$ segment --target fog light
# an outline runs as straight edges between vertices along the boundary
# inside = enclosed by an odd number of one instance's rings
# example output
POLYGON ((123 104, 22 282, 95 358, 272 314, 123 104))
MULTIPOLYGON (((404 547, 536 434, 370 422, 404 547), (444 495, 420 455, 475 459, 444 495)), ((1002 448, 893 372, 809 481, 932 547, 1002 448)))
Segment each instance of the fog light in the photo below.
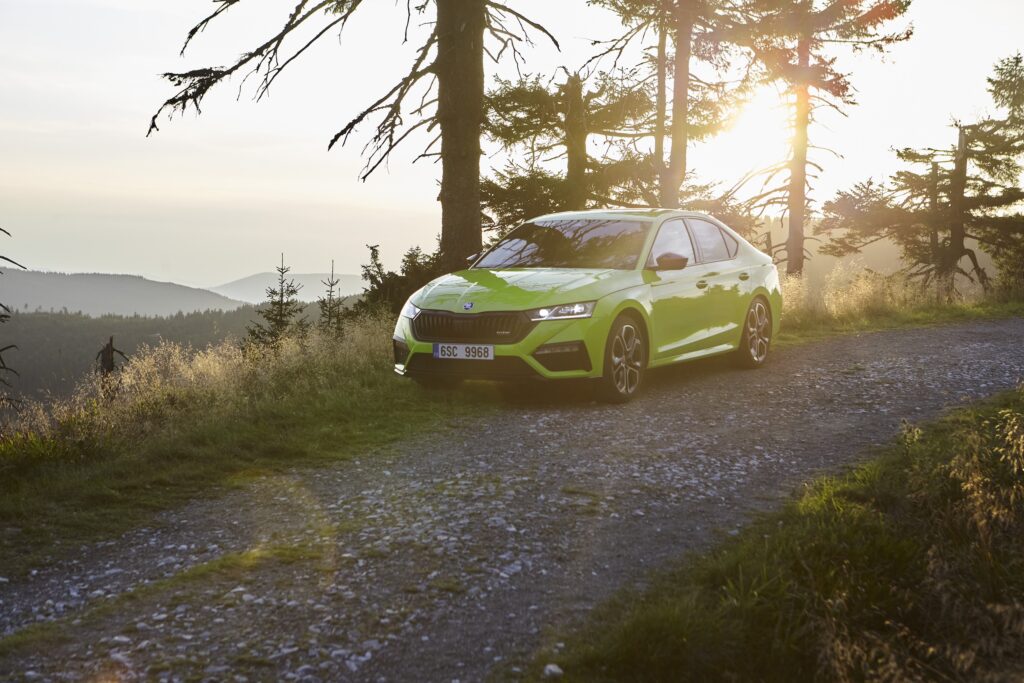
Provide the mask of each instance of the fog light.
POLYGON ((547 369, 553 371, 591 370, 592 366, 585 346, 582 341, 567 342, 547 344, 540 347, 533 354, 537 361, 547 369))

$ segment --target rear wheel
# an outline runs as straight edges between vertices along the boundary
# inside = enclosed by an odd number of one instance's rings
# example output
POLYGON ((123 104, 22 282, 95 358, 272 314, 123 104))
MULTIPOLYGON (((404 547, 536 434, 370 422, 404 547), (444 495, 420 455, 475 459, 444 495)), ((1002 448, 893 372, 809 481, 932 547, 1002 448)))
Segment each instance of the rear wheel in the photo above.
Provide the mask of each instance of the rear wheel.
POLYGON ((644 337, 642 326, 631 316, 623 315, 616 319, 612 326, 605 348, 604 373, 602 380, 602 398, 606 401, 616 403, 625 403, 637 395, 643 383, 647 362, 647 343, 644 337))
POLYGON ((744 320, 743 332, 740 345, 736 352, 737 361, 743 367, 754 369, 763 366, 769 354, 772 335, 772 322, 771 313, 765 298, 757 297, 751 302, 744 320))

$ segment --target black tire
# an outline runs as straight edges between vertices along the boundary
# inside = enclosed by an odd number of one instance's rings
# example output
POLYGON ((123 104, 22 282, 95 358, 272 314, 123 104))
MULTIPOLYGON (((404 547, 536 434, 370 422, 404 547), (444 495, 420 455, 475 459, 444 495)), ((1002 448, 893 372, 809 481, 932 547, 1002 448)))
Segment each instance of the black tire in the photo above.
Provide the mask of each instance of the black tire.
POLYGON ((748 307, 747 312, 743 320, 743 329, 740 345, 736 351, 736 359, 739 366, 744 368, 755 369, 762 367, 765 363, 770 351, 773 329, 773 323, 771 311, 768 301, 762 295, 753 299, 748 307))
POLYGON ((601 397, 605 402, 616 403, 626 403, 638 395, 643 385, 648 361, 648 346, 644 328, 632 315, 621 315, 614 321, 605 345, 604 358, 604 374, 601 380, 601 397))

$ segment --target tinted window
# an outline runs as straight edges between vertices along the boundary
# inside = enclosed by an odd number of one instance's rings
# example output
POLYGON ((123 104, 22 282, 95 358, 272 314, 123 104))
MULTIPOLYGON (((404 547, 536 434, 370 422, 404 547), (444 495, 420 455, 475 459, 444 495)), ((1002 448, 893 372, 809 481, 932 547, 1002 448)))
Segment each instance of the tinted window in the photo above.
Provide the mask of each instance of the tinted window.
POLYGON ((640 221, 592 220, 551 220, 526 223, 517 228, 504 238, 475 265, 481 268, 596 268, 631 269, 636 267, 648 231, 649 223, 640 221))
POLYGON ((729 256, 731 258, 735 257, 738 252, 739 244, 735 237, 723 230, 722 233, 725 239, 729 256))
POLYGON ((655 267, 660 256, 667 253, 674 253, 686 257, 691 264, 696 261, 692 244, 683 220, 672 220, 664 224, 660 229, 651 251, 647 267, 655 267))
POLYGON ((708 262, 724 260, 730 257, 722 232, 715 224, 699 219, 687 219, 693 234, 694 239, 701 253, 703 262, 708 262))

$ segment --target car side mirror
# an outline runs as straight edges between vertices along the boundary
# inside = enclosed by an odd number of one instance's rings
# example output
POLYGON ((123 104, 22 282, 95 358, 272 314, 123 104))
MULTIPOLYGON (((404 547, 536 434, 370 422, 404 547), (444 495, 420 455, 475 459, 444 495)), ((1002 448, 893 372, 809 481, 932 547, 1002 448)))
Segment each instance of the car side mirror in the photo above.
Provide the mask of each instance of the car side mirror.
POLYGON ((467 257, 466 256, 466 260, 467 264, 472 265, 479 257, 481 252, 477 252, 467 257))
POLYGON ((685 268, 688 264, 688 257, 671 252, 667 252, 660 255, 656 261, 656 270, 680 270, 685 268))

